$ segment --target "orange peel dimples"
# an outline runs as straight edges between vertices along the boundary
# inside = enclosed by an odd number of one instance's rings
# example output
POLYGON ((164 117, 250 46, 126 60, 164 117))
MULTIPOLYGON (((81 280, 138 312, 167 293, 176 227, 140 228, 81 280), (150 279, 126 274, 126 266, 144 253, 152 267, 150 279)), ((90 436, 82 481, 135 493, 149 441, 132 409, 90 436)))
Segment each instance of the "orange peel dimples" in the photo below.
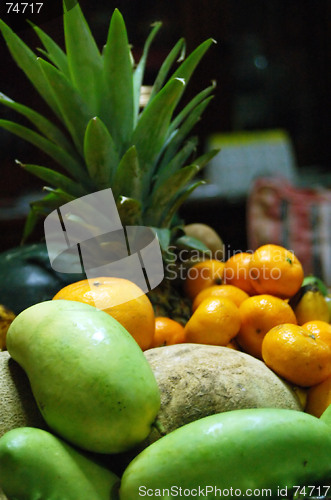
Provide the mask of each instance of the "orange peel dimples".
POLYGON ((292 324, 282 324, 273 328, 265 335, 262 346, 262 356, 267 366, 280 376, 292 383, 304 387, 309 387, 322 382, 328 378, 331 374, 331 346, 305 329, 301 326, 292 324))

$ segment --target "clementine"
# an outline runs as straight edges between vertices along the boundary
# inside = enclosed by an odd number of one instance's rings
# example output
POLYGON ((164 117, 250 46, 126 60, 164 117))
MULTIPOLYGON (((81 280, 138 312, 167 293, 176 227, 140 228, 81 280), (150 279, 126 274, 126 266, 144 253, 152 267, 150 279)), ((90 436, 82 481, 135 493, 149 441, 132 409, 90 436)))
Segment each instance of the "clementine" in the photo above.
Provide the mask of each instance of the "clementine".
POLYGON ((316 321, 310 321, 303 324, 302 327, 303 328, 307 330, 314 336, 322 340, 331 346, 331 324, 328 323, 324 321, 318 320, 314 320, 316 321))
POLYGON ((241 252, 233 255, 225 262, 224 271, 224 283, 233 285, 238 287, 250 295, 255 294, 255 290, 252 285, 250 281, 249 274, 249 270, 250 262, 252 257, 252 253, 246 252, 241 252))
POLYGON ((155 317, 155 333, 152 342, 151 347, 158 347, 177 344, 185 342, 185 334, 184 327, 178 322, 167 317, 160 317, 155 317))
POLYGON ((284 298, 292 297, 300 288, 304 278, 304 272, 301 264, 293 252, 279 245, 268 244, 260 247, 253 253, 249 266, 249 279, 256 293, 261 294, 269 294, 284 298))
POLYGON ((188 297, 192 300, 198 295, 198 293, 204 289, 217 284, 221 284, 223 280, 224 262, 213 259, 209 259, 198 263, 194 265, 189 269, 185 280, 184 287, 184 291, 188 297))
POLYGON ((60 290, 53 298, 53 300, 62 299, 83 302, 91 305, 103 310, 114 318, 126 328, 140 346, 142 350, 148 349, 151 345, 154 336, 155 328, 155 320, 153 307, 149 299, 136 284, 126 279, 111 277, 101 277, 97 278, 83 280, 68 285, 60 290))
POLYGON ((296 318, 292 309, 286 301, 278 297, 267 294, 262 294, 249 297, 240 305, 239 310, 241 321, 241 326, 237 338, 239 345, 248 353, 262 360, 262 344, 265 334, 274 326, 284 323, 296 323, 296 318))
POLYGON ((216 285, 206 288, 199 293, 195 298, 192 306, 192 310, 195 311, 196 309, 204 299, 211 296, 214 297, 223 297, 228 298, 231 300, 239 307, 241 303, 250 296, 244 291, 242 289, 232 285, 224 284, 222 285, 216 285))
POLYGON ((305 329, 300 326, 289 323, 285 323, 274 327, 265 336, 262 345, 262 356, 267 366, 280 376, 292 383, 304 387, 309 387, 318 384, 322 382, 331 375, 331 346, 315 336, 305 329))
POLYGON ((186 342, 191 343, 195 343, 225 346, 237 335, 240 327, 240 317, 238 307, 230 300, 226 298, 221 298, 209 297, 204 299, 189 319, 185 326, 186 342))
POLYGON ((329 405, 331 405, 331 376, 320 383, 309 388, 307 395, 306 412, 311 414, 319 418, 329 405))

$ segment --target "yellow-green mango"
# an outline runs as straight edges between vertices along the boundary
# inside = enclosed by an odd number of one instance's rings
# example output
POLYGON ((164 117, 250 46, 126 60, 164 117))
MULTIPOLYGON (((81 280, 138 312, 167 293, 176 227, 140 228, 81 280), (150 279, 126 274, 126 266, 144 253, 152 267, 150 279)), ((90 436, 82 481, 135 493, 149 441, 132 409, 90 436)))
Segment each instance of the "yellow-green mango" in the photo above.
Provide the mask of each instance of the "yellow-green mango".
POLYGON ((95 456, 78 450, 68 444, 61 439, 44 430, 30 427, 23 427, 10 430, 0 438, 0 486, 9 499, 22 500, 34 500, 38 499, 49 500, 114 500, 118 498, 119 478, 102 464, 97 461, 95 456))
POLYGON ((173 498, 178 497, 195 498, 193 497, 214 498, 224 497, 253 498, 262 496, 274 499, 293 495, 296 486, 302 487, 317 484, 330 485, 331 471, 331 406, 329 407, 329 421, 326 414, 319 419, 301 411, 269 408, 239 409, 205 417, 178 428, 149 446, 133 459, 122 475, 120 490, 120 500, 138 500, 143 497, 173 498))
POLYGON ((10 354, 24 369, 29 379, 34 397, 46 422, 51 429, 71 443, 89 451, 103 453, 115 453, 127 450, 142 441, 148 435, 160 405, 159 389, 153 373, 139 346, 125 328, 108 314, 92 306, 74 301, 58 300, 43 302, 32 306, 20 313, 11 324, 7 334, 7 348, 10 354))

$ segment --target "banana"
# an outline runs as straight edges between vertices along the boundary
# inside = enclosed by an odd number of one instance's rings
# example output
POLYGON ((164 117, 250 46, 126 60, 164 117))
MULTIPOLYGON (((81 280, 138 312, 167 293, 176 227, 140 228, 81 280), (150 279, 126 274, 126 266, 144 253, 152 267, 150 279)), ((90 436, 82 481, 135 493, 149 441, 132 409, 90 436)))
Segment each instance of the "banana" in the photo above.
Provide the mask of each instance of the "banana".
POLYGON ((6 337, 7 331, 10 325, 14 319, 15 318, 15 314, 9 309, 5 306, 1 304, 0 305, 0 351, 6 349, 6 337))

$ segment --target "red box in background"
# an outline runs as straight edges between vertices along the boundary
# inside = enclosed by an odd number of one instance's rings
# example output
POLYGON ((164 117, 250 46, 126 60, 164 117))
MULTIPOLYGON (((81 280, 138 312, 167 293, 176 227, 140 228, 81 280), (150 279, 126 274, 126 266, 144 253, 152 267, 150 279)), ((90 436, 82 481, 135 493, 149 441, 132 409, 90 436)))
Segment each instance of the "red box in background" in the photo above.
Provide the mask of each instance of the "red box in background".
POLYGON ((267 178, 261 177, 254 182, 247 203, 247 235, 249 248, 253 250, 264 244, 271 243, 281 245, 293 251, 301 262, 306 275, 312 274, 323 280, 327 286, 331 288, 331 190, 322 188, 307 189, 294 186, 284 179, 276 178, 267 178))

